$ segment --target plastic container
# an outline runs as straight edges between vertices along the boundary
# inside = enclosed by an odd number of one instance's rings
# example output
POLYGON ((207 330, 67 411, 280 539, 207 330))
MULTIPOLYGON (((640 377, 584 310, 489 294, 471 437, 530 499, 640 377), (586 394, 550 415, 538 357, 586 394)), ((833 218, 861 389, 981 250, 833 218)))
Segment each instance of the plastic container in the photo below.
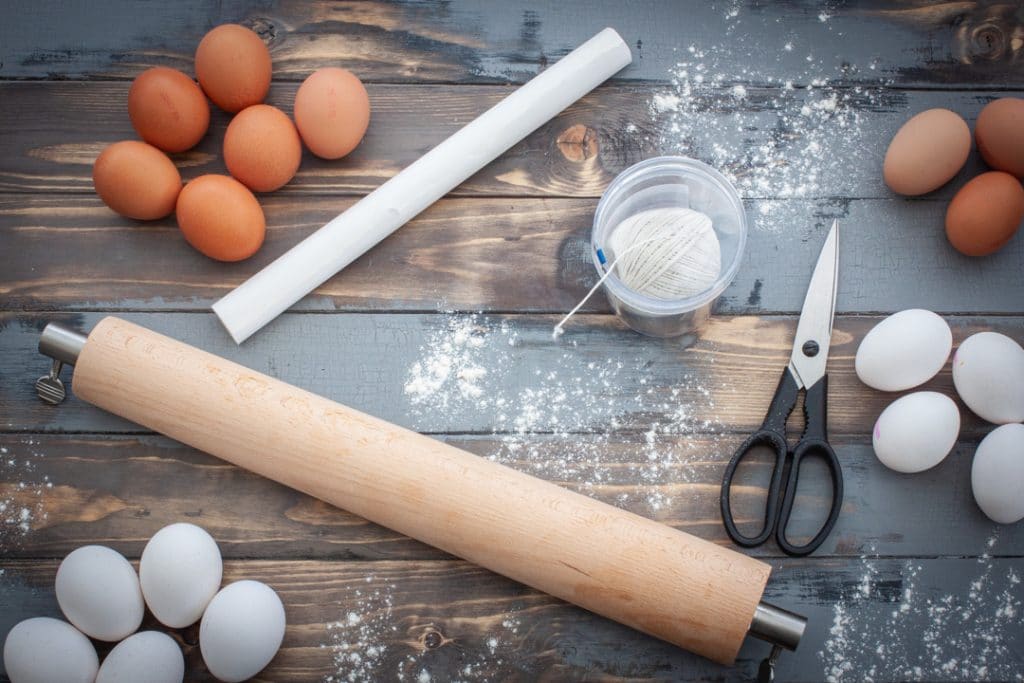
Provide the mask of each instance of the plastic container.
POLYGON ((691 208, 709 216, 721 246, 721 271, 717 280, 706 290, 696 295, 676 300, 656 298, 638 293, 627 287, 614 272, 604 281, 603 288, 615 312, 631 329, 654 337, 673 337, 696 331, 709 315, 713 304, 735 277, 744 253, 747 234, 747 221, 741 198, 728 179, 712 167, 691 158, 666 156, 649 159, 628 168, 615 178, 602 196, 595 213, 591 239, 593 261, 599 275, 604 275, 616 256, 607 247, 609 234, 626 218, 645 210, 674 207, 691 208), (598 249, 603 250, 607 262, 602 264, 598 249))

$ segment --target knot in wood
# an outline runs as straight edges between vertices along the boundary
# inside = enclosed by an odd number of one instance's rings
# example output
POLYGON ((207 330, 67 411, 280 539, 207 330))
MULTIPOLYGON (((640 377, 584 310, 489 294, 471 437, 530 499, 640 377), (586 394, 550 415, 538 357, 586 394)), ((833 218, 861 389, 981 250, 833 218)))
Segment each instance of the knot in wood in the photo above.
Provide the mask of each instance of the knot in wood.
POLYGON ((435 649, 441 646, 445 640, 442 634, 437 631, 432 630, 425 633, 423 637, 423 646, 427 649, 435 649))
POLYGON ((968 49, 971 58, 993 61, 1001 59, 1005 56, 1009 42, 1002 27, 993 22, 987 22, 971 29, 968 49))
POLYGON ((562 132, 555 141, 559 149, 566 159, 573 162, 581 162, 597 156, 598 150, 598 135, 594 130, 582 124, 576 124, 562 132))

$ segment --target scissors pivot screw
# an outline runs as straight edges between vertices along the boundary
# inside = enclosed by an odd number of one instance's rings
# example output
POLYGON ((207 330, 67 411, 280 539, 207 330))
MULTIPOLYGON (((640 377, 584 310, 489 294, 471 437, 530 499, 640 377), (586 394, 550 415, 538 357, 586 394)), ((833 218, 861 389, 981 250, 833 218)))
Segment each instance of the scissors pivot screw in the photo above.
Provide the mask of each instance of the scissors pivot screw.
POLYGON ((811 340, 804 343, 802 347, 803 354, 809 357, 813 357, 817 355, 819 351, 819 344, 815 341, 811 340))

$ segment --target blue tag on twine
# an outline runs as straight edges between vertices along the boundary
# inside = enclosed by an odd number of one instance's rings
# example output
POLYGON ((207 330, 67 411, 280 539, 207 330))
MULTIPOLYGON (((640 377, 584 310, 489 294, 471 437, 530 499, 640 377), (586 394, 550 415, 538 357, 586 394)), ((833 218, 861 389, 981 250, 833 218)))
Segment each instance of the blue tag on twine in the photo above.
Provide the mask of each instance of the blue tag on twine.
POLYGON ((602 249, 598 248, 596 251, 597 256, 601 265, 606 265, 607 261, 602 249))

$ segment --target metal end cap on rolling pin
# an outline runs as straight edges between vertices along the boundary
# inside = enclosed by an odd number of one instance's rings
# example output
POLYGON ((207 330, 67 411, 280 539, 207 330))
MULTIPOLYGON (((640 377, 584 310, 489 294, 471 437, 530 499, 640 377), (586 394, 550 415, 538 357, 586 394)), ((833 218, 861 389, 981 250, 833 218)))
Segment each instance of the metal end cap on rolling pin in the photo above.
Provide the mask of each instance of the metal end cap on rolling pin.
POLYGON ((57 323, 48 323, 41 334, 38 346, 39 353, 53 359, 49 373, 38 378, 35 384, 36 391, 41 400, 52 405, 60 404, 66 397, 67 393, 65 386, 60 377, 61 370, 64 364, 74 366, 87 340, 86 336, 57 323))
POLYGON ((87 340, 86 336, 60 324, 51 322, 46 325, 40 336, 38 347, 40 353, 62 363, 69 365, 75 365, 79 355, 87 340))
POLYGON ((806 629, 807 621, 805 617, 775 606, 765 602, 760 602, 757 607, 748 632, 752 636, 791 651, 796 649, 806 629))

